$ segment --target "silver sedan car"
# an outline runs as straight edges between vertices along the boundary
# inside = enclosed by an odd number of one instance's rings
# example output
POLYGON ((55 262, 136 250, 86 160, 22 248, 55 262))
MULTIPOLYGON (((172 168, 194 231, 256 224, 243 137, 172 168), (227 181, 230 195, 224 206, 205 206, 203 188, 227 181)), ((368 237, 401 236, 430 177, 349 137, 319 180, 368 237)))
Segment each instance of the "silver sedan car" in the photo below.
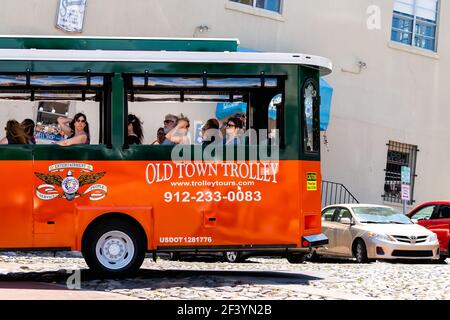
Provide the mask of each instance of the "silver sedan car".
POLYGON ((322 230, 329 240, 329 244, 325 247, 319 248, 310 254, 310 259, 323 255, 345 257, 355 257, 359 263, 365 263, 377 259, 416 259, 439 260, 439 244, 436 234, 421 226, 412 222, 409 218, 392 208, 385 206, 362 204, 343 204, 325 207, 322 211, 322 230))

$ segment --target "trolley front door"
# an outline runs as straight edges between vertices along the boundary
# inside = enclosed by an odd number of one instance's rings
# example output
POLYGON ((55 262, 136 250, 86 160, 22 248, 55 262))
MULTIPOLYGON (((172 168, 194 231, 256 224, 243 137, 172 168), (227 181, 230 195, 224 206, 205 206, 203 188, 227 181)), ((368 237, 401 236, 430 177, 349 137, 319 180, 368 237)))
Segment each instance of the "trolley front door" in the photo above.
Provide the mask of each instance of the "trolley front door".
POLYGON ((32 166, 32 145, 2 145, 0 148, 0 181, 2 188, 0 200, 0 248, 28 248, 32 247, 32 193, 33 189, 32 166))

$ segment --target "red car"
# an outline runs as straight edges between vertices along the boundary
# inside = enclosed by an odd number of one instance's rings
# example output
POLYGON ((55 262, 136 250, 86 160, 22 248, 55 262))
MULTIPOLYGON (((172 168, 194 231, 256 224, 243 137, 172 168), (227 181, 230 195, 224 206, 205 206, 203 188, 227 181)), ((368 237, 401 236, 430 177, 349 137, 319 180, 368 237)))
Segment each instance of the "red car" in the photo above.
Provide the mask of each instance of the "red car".
POLYGON ((449 249, 450 251, 450 201, 431 201, 423 204, 413 209, 408 215, 409 218, 437 234, 440 245, 441 260, 443 261, 450 256, 449 249))

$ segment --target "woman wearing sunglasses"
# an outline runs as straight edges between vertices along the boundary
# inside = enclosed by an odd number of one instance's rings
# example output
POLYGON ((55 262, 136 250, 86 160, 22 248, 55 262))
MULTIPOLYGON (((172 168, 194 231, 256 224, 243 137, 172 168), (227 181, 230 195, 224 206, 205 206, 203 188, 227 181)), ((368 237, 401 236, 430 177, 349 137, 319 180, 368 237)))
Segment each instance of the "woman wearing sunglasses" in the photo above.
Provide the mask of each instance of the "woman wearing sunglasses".
POLYGON ((90 140, 89 127, 86 116, 82 113, 77 113, 73 119, 62 117, 58 117, 58 123, 61 129, 68 138, 65 140, 57 142, 57 144, 63 146, 67 146, 79 144, 90 144, 90 140))
POLYGON ((243 126, 241 119, 240 119, 236 117, 232 117, 234 118, 230 118, 226 124, 226 136, 224 139, 224 144, 227 145, 237 145, 241 143, 240 139, 239 138, 239 134, 243 126))

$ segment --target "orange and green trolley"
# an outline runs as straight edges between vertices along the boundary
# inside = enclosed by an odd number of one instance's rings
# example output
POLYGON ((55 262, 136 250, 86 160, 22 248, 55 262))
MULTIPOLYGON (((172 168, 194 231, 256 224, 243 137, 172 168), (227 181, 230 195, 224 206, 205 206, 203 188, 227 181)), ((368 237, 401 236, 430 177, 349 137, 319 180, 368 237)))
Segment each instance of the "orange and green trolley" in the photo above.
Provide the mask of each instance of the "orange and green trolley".
POLYGON ((194 251, 271 251, 297 263, 313 247, 327 244, 327 239, 321 232, 320 105, 319 78, 331 72, 331 62, 325 58, 303 54, 239 52, 237 39, 179 39, 59 37, 4 37, 0 38, 0 122, 29 118, 36 122, 35 134, 36 144, 0 144, 0 182, 2 186, 0 205, 0 250, 80 250, 91 269, 105 274, 124 275, 139 269, 147 253, 194 251), (201 142, 201 127, 210 118, 216 118, 222 125, 237 114, 244 120, 243 143, 235 145, 205 144, 201 142), (90 144, 62 147, 54 143, 65 138, 56 125, 58 116, 72 117, 77 112, 85 113, 90 127, 90 144), (191 143, 184 146, 153 143, 166 114, 189 116, 191 143), (145 139, 140 145, 127 144, 127 117, 131 112, 141 118, 145 139))

